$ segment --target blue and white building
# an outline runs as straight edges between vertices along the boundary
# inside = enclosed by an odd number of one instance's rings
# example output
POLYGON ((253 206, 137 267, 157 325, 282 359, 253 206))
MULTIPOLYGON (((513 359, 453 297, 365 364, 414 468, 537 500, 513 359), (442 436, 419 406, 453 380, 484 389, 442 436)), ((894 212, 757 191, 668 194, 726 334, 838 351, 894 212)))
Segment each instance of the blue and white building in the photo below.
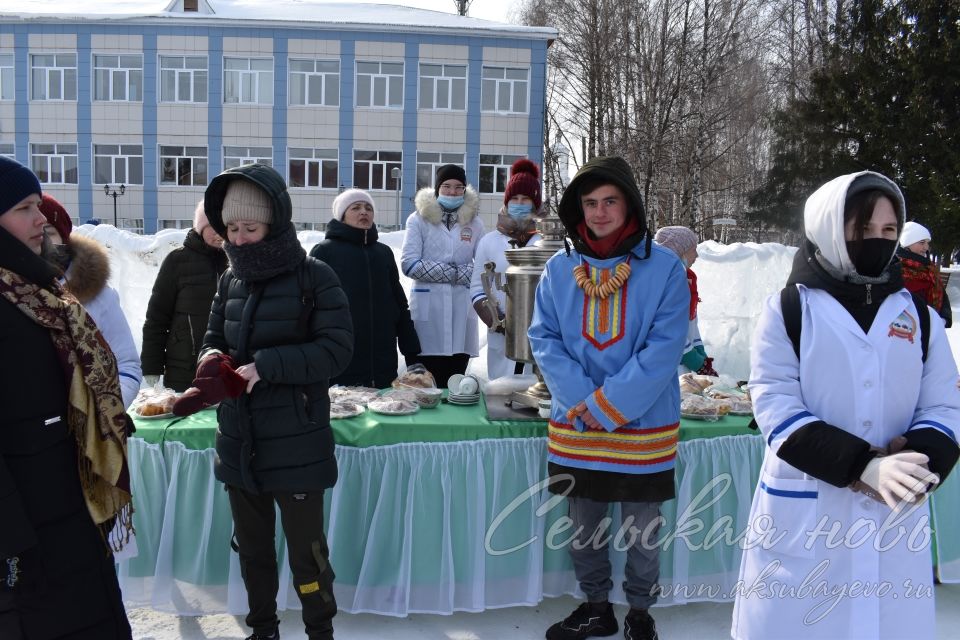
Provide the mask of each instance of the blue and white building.
POLYGON ((148 233, 164 228, 187 226, 209 180, 225 168, 254 160, 270 163, 286 177, 294 204, 294 221, 303 229, 319 228, 331 218, 330 205, 339 190, 353 186, 370 190, 377 202, 378 224, 388 227, 407 217, 416 188, 433 184, 435 167, 447 163, 460 163, 481 195, 483 219, 490 229, 499 208, 510 165, 519 156, 542 162, 546 55, 556 30, 503 24, 451 14, 396 6, 295 0, 107 0, 86 3, 49 0, 4 0, 0 8, 0 152, 33 167, 45 186, 81 223, 94 217, 112 223, 114 202, 103 190, 126 186, 117 202, 120 226, 148 233))

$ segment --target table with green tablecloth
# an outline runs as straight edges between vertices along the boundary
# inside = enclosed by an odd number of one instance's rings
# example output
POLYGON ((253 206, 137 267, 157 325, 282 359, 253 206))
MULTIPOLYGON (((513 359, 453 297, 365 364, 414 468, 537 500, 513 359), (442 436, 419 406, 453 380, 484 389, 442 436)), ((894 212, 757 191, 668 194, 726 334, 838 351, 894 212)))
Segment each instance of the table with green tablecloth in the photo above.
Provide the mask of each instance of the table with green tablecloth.
MULTIPOLYGON (((566 503, 546 491, 546 423, 542 421, 490 421, 482 403, 470 407, 446 405, 407 416, 385 416, 369 412, 350 419, 332 421, 340 481, 325 495, 327 528, 339 607, 344 611, 400 615, 418 612, 445 613, 538 603, 544 597, 576 592, 576 583, 565 545, 571 533, 562 527, 566 503)), ((216 414, 209 409, 185 419, 136 420, 137 431, 129 445, 138 555, 118 565, 125 602, 186 615, 247 612, 237 556, 230 549, 232 522, 226 493, 213 475, 216 414)), ((662 603, 726 599, 737 578, 740 555, 736 542, 746 523, 763 452, 763 440, 747 427, 749 418, 728 416, 718 422, 682 421, 676 469, 677 498, 663 504, 664 526, 660 530, 662 603)), ((282 535, 277 527, 281 575, 280 608, 299 608, 287 565, 282 535)), ((614 537, 615 601, 624 602, 621 588, 625 542, 614 537)), ((956 509, 934 509, 942 527, 960 531, 956 509)), ((960 576, 960 560, 940 564, 960 576)), ((952 476, 941 491, 958 485, 952 476)))

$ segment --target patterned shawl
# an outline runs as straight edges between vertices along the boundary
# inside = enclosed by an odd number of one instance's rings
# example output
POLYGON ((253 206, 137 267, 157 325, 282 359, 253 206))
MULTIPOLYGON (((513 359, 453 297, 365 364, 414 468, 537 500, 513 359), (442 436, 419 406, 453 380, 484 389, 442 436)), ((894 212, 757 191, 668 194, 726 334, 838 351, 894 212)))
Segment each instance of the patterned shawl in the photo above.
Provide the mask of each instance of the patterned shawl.
POLYGON ((28 281, 8 269, 0 268, 0 294, 29 318, 49 331, 67 382, 68 392, 67 423, 76 440, 78 452, 78 469, 85 502, 92 519, 100 528, 113 550, 119 551, 128 540, 132 529, 133 506, 130 491, 126 452, 127 420, 119 385, 116 359, 100 332, 85 310, 72 295, 59 290, 51 291, 28 281), (107 532, 115 517, 119 519, 119 526, 107 532))

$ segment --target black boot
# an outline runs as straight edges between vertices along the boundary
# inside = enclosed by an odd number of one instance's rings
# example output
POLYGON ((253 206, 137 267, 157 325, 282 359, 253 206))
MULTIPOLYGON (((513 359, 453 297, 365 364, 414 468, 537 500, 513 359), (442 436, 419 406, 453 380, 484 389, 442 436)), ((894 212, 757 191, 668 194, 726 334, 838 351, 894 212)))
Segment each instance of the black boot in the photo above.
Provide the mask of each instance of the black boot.
POLYGON ((546 631, 546 640, 580 640, 591 637, 607 637, 615 634, 619 628, 612 606, 608 601, 604 603, 583 603, 567 617, 562 621, 554 624, 546 631))
POLYGON ((645 609, 631 609, 624 620, 624 640, 658 640, 658 634, 656 629, 654 620, 645 609))
POLYGON ((245 640, 279 640, 280 636, 279 629, 275 629, 271 634, 258 633, 256 632, 247 637, 245 640))

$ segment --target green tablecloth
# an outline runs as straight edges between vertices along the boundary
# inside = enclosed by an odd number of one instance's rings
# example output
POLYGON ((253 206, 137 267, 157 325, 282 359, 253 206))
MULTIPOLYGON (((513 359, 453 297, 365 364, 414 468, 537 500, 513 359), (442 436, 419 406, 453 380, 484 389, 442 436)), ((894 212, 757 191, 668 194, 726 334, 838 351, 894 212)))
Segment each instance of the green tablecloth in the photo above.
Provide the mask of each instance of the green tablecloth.
MULTIPOLYGON (((546 422, 541 420, 525 421, 492 421, 487 419, 483 399, 479 404, 470 406, 456 406, 443 403, 434 409, 423 409, 409 416, 387 416, 368 411, 354 418, 331 421, 336 444, 360 448, 405 443, 448 442, 511 438, 546 437, 546 422)), ((136 436, 152 443, 179 442, 189 449, 200 450, 212 447, 217 426, 215 410, 209 409, 186 418, 154 419, 135 418, 136 436)), ((688 420, 681 420, 680 441, 731 435, 756 434, 747 427, 750 417, 727 416, 715 422, 688 420)))

